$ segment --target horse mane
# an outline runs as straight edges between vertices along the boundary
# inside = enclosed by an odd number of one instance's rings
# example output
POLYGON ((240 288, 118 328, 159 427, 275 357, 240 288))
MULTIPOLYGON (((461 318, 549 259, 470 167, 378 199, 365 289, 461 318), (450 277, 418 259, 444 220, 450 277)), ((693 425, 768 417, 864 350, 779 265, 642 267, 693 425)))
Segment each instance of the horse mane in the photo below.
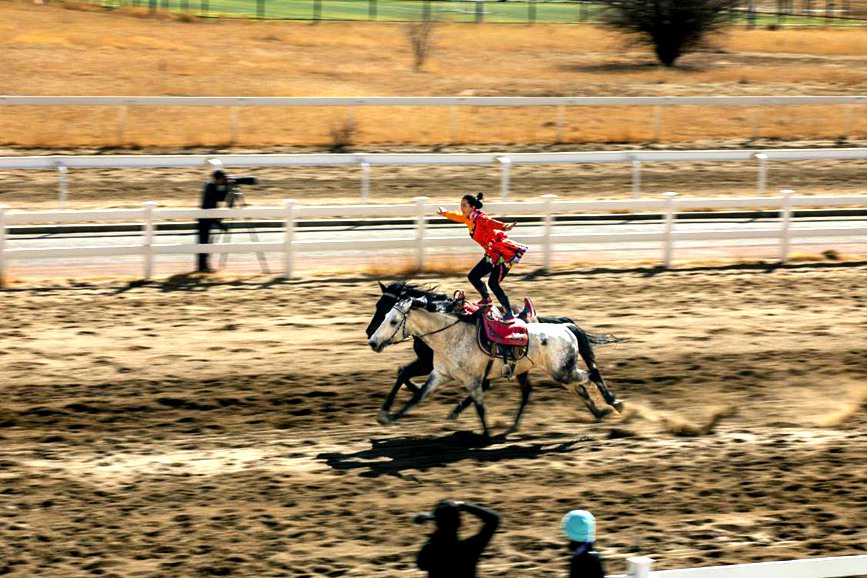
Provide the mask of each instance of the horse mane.
POLYGON ((436 291, 438 286, 418 285, 413 285, 405 281, 398 281, 390 284, 386 287, 386 291, 399 296, 399 298, 412 298, 411 308, 419 308, 423 306, 427 311, 443 313, 469 320, 464 316, 459 315, 459 312, 454 310, 456 302, 450 295, 436 291))

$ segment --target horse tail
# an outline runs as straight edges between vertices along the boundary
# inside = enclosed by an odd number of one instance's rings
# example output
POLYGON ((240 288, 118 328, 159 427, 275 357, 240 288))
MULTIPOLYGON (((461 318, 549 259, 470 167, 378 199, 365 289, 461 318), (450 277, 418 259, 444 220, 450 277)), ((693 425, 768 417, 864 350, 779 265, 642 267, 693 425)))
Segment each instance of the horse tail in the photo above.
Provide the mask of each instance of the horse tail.
POLYGON ((593 346, 604 345, 615 343, 629 342, 629 338, 624 338, 611 334, 594 334, 587 332, 575 324, 573 323, 566 323, 567 327, 575 336, 578 339, 579 343, 585 340, 593 346))

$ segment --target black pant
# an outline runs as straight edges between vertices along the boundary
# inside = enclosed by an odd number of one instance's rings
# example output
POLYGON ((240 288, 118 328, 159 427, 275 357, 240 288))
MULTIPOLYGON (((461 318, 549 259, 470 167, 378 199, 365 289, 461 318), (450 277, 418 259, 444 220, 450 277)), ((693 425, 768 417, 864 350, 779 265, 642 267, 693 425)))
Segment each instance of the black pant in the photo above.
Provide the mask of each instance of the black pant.
MULTIPOLYGON (((198 244, 211 244, 211 236, 210 232, 212 228, 218 225, 219 221, 218 219, 198 219, 198 244)), ((201 272, 206 272, 210 270, 209 260, 210 254, 208 253, 199 253, 197 256, 197 270, 201 272)))
POLYGON ((485 275, 489 275, 488 284, 500 303, 504 308, 506 312, 511 312, 511 306, 508 297, 502 289, 500 283, 507 274, 510 269, 504 264, 492 265, 487 258, 483 257, 474 267, 468 275, 468 279, 477 291, 486 299, 490 297, 486 285, 482 279, 485 275))

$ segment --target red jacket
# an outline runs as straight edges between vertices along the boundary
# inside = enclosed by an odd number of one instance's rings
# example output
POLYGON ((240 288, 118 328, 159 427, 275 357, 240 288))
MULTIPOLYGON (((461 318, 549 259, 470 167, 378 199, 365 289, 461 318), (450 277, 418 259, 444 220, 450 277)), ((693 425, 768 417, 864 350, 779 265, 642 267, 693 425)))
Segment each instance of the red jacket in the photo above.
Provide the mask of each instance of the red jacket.
POLYGON ((528 247, 510 240, 503 231, 505 224, 488 216, 481 209, 475 209, 469 216, 465 216, 460 212, 447 211, 442 214, 450 220, 466 224, 471 238, 483 248, 487 257, 495 264, 512 262, 520 259, 528 247))

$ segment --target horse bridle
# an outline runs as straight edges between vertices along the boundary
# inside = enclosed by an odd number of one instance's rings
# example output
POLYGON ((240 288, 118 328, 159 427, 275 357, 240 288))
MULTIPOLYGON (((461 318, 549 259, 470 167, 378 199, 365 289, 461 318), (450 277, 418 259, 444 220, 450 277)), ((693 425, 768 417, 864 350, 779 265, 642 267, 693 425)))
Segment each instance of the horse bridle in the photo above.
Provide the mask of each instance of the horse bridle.
MULTIPOLYGON (((397 310, 402 316, 402 318, 398 325, 386 342, 390 344, 401 343, 413 337, 412 335, 407 335, 406 328, 406 324, 409 310, 411 309, 411 298, 410 301, 410 305, 406 310, 402 310, 399 306, 399 300, 393 308, 397 310), (397 342, 392 341, 399 330, 403 330, 403 336, 401 340, 397 342)), ((460 317, 454 322, 449 324, 441 328, 421 335, 415 336, 420 338, 438 333, 446 330, 460 322, 460 317)), ((392 296, 390 293, 388 296, 392 296)))

